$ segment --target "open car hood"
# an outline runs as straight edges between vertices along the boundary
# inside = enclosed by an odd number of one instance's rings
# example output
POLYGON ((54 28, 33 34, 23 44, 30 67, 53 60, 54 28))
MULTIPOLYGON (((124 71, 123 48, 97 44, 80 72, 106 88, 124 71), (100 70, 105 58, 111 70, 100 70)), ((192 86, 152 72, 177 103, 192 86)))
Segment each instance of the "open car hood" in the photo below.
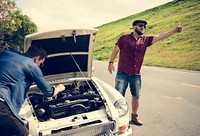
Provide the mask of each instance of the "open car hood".
POLYGON ((60 75, 64 75, 70 77, 91 77, 92 68, 93 52, 94 43, 97 30, 95 29, 66 29, 62 30, 59 30, 32 34, 25 37, 24 51, 27 51, 30 46, 39 45, 40 45, 47 51, 47 55, 48 55, 44 63, 44 67, 41 68, 42 71, 45 77, 48 78, 54 77, 60 75))

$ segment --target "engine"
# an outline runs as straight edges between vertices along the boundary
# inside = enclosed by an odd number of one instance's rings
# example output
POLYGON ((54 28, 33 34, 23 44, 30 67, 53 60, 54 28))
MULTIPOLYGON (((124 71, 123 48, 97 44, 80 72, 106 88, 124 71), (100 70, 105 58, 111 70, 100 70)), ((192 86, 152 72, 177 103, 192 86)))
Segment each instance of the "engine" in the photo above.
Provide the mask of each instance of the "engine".
POLYGON ((33 107, 35 113, 39 121, 46 121, 52 119, 57 119, 83 113, 85 113, 97 110, 103 107, 104 107, 103 101, 102 100, 97 90, 97 89, 91 81, 72 81, 74 82, 66 83, 65 86, 65 90, 61 92, 56 96, 54 97, 50 97, 50 98, 45 96, 41 93, 30 93, 29 92, 28 97, 33 107))

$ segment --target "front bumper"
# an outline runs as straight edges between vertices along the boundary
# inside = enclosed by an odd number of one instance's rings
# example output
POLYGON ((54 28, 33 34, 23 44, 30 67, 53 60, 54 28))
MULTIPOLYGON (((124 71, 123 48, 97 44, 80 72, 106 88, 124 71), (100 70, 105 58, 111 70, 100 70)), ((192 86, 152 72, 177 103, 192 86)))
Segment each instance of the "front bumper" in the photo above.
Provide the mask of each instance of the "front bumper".
POLYGON ((132 134, 132 130, 131 126, 128 126, 126 130, 122 132, 120 132, 112 133, 112 132, 106 135, 107 136, 128 136, 132 134))
MULTIPOLYGON (((72 128, 66 127, 68 128, 63 128, 56 130, 51 130, 52 133, 51 134, 53 136, 127 136, 131 134, 132 134, 132 128, 129 126, 125 131, 121 132, 113 132, 115 124, 115 122, 111 122, 107 123, 103 123, 97 124, 90 126, 81 126, 83 127, 77 126, 77 128, 72 128)), ((39 132, 39 136, 45 136, 50 135, 45 133, 48 131, 49 133, 49 130, 48 130, 44 130, 39 132)))

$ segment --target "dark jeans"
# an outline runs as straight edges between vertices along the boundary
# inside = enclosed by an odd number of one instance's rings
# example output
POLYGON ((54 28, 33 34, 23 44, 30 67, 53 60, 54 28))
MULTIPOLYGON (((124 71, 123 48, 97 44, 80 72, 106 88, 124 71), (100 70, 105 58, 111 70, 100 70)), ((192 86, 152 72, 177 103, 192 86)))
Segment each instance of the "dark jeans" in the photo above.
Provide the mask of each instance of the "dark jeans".
POLYGON ((20 120, 16 118, 6 103, 7 102, 0 101, 0 135, 3 136, 28 136, 29 132, 28 130, 21 121, 18 121, 20 120))

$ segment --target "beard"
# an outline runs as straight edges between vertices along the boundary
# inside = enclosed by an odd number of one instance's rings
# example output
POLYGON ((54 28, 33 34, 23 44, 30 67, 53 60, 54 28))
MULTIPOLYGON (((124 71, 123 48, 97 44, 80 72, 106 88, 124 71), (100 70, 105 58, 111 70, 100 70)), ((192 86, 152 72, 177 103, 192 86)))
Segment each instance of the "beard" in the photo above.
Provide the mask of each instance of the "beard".
POLYGON ((139 35, 143 35, 143 32, 139 31, 136 27, 135 32, 139 35))

